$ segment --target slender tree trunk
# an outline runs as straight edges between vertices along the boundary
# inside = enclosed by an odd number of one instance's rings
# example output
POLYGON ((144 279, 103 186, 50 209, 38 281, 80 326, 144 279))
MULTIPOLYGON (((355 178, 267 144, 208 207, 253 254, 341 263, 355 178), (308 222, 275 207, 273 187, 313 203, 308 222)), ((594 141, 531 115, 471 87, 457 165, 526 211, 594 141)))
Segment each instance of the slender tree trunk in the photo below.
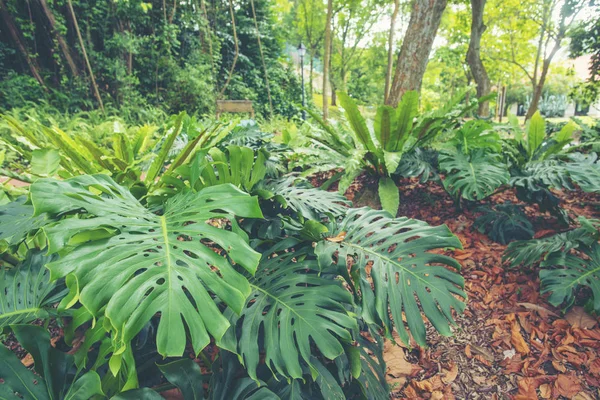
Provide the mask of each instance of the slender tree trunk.
POLYGON ((92 68, 90 63, 82 36, 79 27, 75 13, 72 4, 71 0, 67 0, 67 5, 73 21, 74 26, 81 48, 84 59, 85 60, 90 77, 94 94, 98 102, 103 113, 104 111, 104 106, 98 88, 92 68))
POLYGON ((387 68, 385 80, 384 97, 384 103, 387 102, 393 71, 393 56, 394 40, 396 20, 399 12, 400 4, 400 0, 394 0, 394 9, 391 18, 391 20, 388 41, 388 55, 387 68))
POLYGON ((70 71, 73 76, 79 76, 79 72, 74 61, 72 56, 71 51, 65 40, 58 30, 56 26, 56 20, 53 13, 48 4, 46 0, 38 0, 45 15, 50 25, 52 31, 58 43, 70 71))
POLYGON ((560 44, 562 37, 556 39, 555 44, 550 53, 547 57, 543 62, 539 80, 534 88, 532 100, 529 107, 526 115, 525 120, 529 120, 531 118, 538 108, 541 97, 551 62, 554 57, 560 48, 560 44))
POLYGON ((265 81, 267 92, 268 99, 269 103, 270 117, 273 118, 273 107, 270 88, 269 78, 263 52, 258 24, 255 10, 254 1, 250 0, 251 7, 257 36, 257 40, 262 64, 265 77, 265 81))
POLYGON ((314 62, 314 58, 311 52, 310 56, 310 60, 309 85, 309 98, 311 102, 313 98, 313 82, 314 62))
POLYGON ((426 68, 429 56, 442 16, 447 4, 447 0, 414 0, 410 19, 397 62, 394 77, 386 104, 396 107, 405 92, 411 90, 419 91, 426 68))
POLYGON ((19 51, 25 60, 34 78, 39 82, 42 87, 46 90, 46 87, 39 71, 39 67, 35 59, 31 57, 25 45, 22 34, 16 25, 5 4, 4 0, 0 0, 0 14, 9 33, 19 51))
POLYGON ((331 23, 333 12, 333 0, 328 0, 327 5, 327 10, 325 30, 324 50, 323 69, 323 119, 326 121, 328 118, 328 107, 327 84, 329 71, 329 67, 331 55, 331 48, 332 36, 331 23))
MULTIPOLYGON (((477 97, 480 98, 489 94, 491 89, 491 85, 489 77, 480 57, 481 38, 486 28, 483 22, 484 11, 486 0, 471 0, 472 12, 472 20, 469 46, 466 57, 466 60, 469 66, 473 77, 477 85, 477 97)), ((489 101, 480 102, 478 109, 479 116, 484 117, 489 117, 489 101)))

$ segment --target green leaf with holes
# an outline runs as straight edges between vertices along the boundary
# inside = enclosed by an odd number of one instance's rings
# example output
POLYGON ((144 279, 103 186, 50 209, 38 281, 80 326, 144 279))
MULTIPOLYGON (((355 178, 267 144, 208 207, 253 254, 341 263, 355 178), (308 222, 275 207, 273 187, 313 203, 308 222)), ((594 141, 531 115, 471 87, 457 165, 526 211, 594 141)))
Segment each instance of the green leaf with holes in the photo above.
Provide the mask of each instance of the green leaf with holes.
POLYGON ((487 153, 482 149, 476 149, 470 155, 466 155, 458 151, 453 151, 446 153, 440 153, 439 169, 447 173, 443 183, 447 191, 456 198, 461 197, 468 200, 480 200, 492 194, 502 185, 508 182, 510 177, 508 167, 499 159, 497 155, 487 153))
POLYGON ((252 292, 239 318, 229 313, 234 322, 225 339, 229 344, 224 345, 239 353, 250 377, 256 380, 258 366, 264 352, 264 363, 269 366, 274 373, 293 378, 303 378, 302 362, 314 369, 311 357, 313 344, 327 358, 334 359, 344 352, 343 344, 352 342, 351 332, 357 329, 356 320, 345 311, 353 304, 351 296, 334 276, 322 273, 310 245, 298 248, 299 244, 295 239, 289 239, 264 252, 260 266, 254 277, 249 278, 252 292))
POLYGON ((50 282, 50 272, 45 268, 46 264, 57 257, 47 256, 36 250, 32 250, 27 253, 26 259, 14 268, 8 269, 0 269, 0 331, 12 324, 27 323, 35 319, 46 318, 51 312, 55 311, 52 306, 59 301, 66 293, 54 282, 50 282))
POLYGON ((315 250, 322 268, 337 260, 339 271, 356 294, 360 291, 359 301, 362 305, 362 315, 366 322, 384 326, 389 337, 394 326, 405 343, 410 343, 407 328, 419 345, 426 345, 426 331, 422 315, 426 317, 441 334, 446 336, 451 334, 450 325, 454 324, 452 309, 462 313, 465 307, 464 279, 457 273, 461 265, 452 258, 432 251, 448 248, 462 248, 460 241, 444 226, 433 227, 423 222, 406 218, 390 218, 386 212, 363 208, 351 210, 341 222, 330 228, 332 239, 319 242, 315 250))
POLYGON ((182 356, 186 345, 187 331, 196 354, 210 342, 210 335, 219 339, 228 328, 228 322, 216 305, 211 293, 237 312, 241 311, 251 290, 247 278, 232 265, 232 261, 251 274, 255 272, 261 255, 251 249, 238 228, 235 217, 263 218, 257 200, 231 185, 220 185, 204 189, 197 193, 182 193, 171 198, 158 213, 150 212, 125 188, 116 184, 110 177, 104 175, 78 176, 64 181, 49 179, 39 180, 31 186, 31 196, 36 212, 55 216, 65 213, 77 213, 79 217, 66 218, 44 228, 49 241, 49 253, 61 253, 60 259, 48 265, 52 279, 65 278, 70 293, 60 305, 71 308, 78 300, 95 319, 106 314, 107 328, 112 331, 116 347, 113 357, 121 357, 131 340, 154 315, 161 313, 156 339, 158 352, 164 356, 182 356), (232 230, 220 229, 208 223, 212 219, 225 219, 231 222, 232 230))

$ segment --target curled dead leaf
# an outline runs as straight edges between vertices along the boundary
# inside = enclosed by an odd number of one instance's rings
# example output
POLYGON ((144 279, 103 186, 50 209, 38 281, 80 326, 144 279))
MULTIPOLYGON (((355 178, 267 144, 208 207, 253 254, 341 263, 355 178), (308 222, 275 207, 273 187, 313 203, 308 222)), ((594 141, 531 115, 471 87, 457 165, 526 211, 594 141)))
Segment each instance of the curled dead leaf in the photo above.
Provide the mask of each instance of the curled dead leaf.
POLYGON ((573 307, 565 316, 565 319, 570 323, 573 328, 592 329, 597 324, 597 320, 591 316, 585 311, 583 307, 578 307, 573 307))
POLYGON ((452 363, 449 369, 443 369, 442 371, 444 375, 441 379, 444 384, 449 384, 453 382, 457 377, 459 372, 458 365, 454 363, 452 363))

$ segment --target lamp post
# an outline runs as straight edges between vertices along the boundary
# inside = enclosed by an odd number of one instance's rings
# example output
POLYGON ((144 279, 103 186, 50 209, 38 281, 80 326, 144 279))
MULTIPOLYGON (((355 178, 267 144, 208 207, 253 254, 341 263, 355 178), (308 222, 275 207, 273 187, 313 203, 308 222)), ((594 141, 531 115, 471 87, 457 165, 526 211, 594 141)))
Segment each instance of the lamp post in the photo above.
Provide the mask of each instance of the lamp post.
POLYGON ((304 72, 303 68, 304 66, 303 61, 306 50, 305 46, 301 43, 300 43, 297 49, 298 50, 298 54, 300 58, 301 70, 301 74, 302 96, 302 108, 303 106, 302 115, 302 119, 306 121, 306 113, 305 109, 306 105, 305 97, 304 72))

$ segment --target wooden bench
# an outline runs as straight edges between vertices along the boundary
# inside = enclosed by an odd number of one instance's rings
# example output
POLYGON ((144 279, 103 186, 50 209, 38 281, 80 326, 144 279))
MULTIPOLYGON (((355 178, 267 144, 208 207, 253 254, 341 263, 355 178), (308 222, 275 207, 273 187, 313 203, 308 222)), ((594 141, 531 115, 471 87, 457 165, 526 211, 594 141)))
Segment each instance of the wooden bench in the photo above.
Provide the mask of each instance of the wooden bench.
POLYGON ((216 118, 218 119, 222 113, 249 113, 252 119, 254 116, 254 111, 252 101, 248 100, 216 100, 216 118))

